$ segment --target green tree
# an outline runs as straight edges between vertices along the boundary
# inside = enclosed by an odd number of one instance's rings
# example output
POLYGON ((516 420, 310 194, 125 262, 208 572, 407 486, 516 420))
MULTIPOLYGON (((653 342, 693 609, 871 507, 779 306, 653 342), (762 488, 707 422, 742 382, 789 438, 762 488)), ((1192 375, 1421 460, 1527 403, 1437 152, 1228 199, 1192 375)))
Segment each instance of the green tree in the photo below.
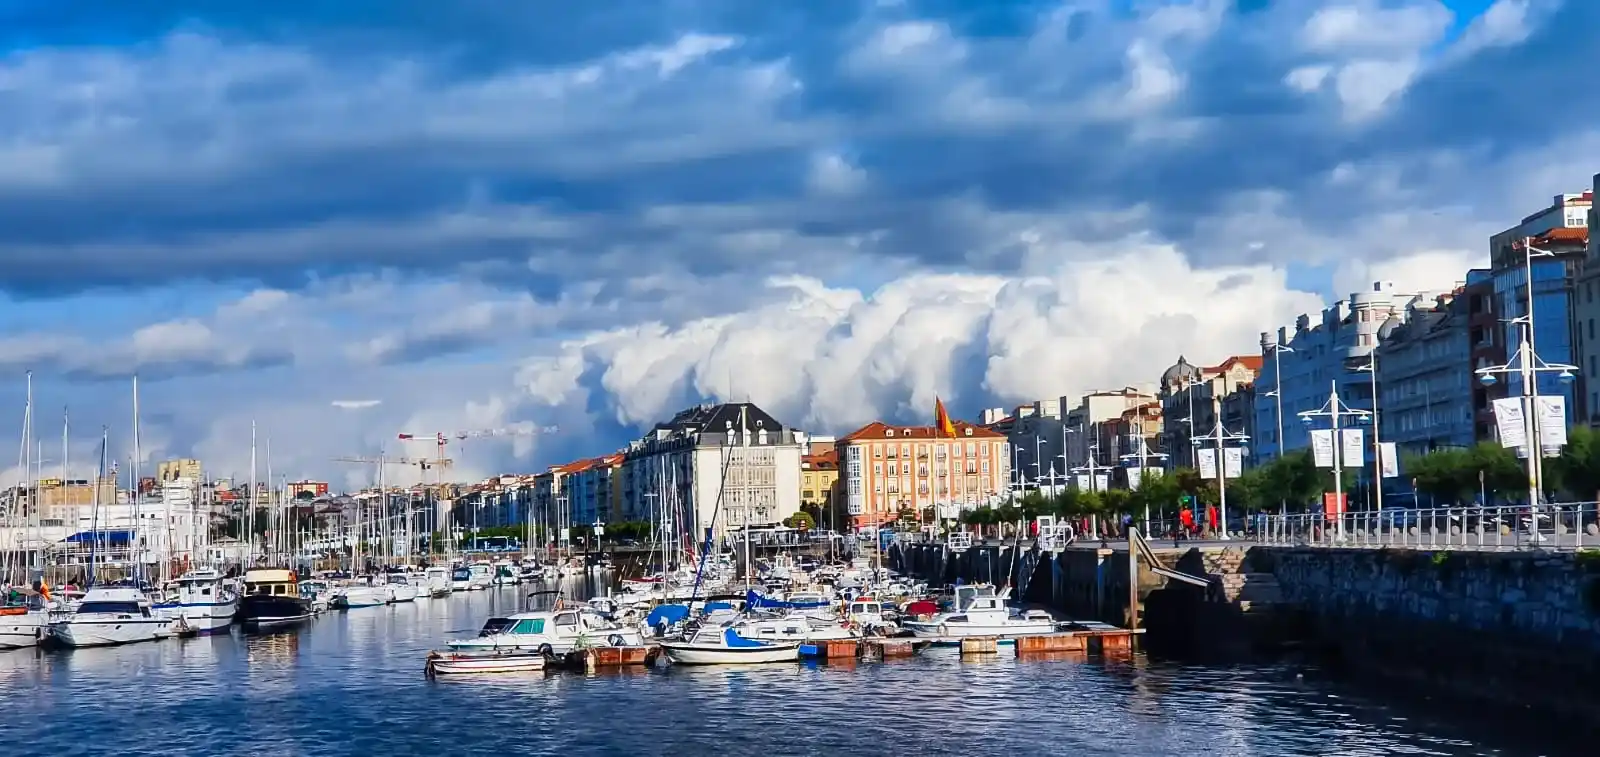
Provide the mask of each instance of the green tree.
POLYGON ((784 520, 784 525, 793 528, 804 530, 810 530, 815 528, 815 522, 812 515, 804 511, 800 511, 795 513, 784 520))
POLYGON ((1600 434, 1585 426, 1577 426, 1569 430, 1567 443, 1559 457, 1546 466, 1546 472, 1558 489, 1578 500, 1590 500, 1600 496, 1600 434))

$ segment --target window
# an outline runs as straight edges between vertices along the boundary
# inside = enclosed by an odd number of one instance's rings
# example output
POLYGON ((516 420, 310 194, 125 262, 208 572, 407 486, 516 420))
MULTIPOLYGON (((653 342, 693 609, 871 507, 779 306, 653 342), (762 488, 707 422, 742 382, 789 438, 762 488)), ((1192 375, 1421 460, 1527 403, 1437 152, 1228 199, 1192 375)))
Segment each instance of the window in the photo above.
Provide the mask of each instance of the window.
POLYGON ((518 634, 543 634, 545 627, 545 619, 541 618, 534 619, 524 619, 517 622, 509 633, 518 634))

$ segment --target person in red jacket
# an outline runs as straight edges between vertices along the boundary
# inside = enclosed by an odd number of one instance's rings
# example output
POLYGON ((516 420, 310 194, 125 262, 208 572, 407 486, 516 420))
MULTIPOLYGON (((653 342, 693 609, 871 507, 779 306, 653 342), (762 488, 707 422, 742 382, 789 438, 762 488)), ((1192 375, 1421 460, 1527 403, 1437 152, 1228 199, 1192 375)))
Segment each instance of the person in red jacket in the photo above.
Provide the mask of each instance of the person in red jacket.
POLYGON ((1208 505, 1206 511, 1206 518, 1208 530, 1213 533, 1217 533, 1219 524, 1217 507, 1213 505, 1208 505))

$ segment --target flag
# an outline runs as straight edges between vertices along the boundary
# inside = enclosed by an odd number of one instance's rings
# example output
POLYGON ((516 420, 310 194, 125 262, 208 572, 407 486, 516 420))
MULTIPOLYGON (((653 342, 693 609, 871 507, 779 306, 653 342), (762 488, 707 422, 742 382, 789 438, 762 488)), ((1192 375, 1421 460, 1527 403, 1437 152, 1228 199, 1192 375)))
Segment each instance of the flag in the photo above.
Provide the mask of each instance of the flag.
POLYGON ((956 430, 941 400, 936 395, 934 428, 935 436, 944 436, 953 437, 957 436, 956 430))
POLYGON ((47 582, 41 575, 39 592, 46 601, 52 601, 50 590, 47 582))

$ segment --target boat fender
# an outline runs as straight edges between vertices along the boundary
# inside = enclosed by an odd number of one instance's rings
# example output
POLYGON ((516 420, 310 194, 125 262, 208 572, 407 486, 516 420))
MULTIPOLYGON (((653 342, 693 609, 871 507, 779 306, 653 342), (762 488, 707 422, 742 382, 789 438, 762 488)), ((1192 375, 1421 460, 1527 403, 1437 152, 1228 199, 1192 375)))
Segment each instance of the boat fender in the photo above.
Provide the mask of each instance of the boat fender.
POLYGON ((543 643, 537 649, 537 653, 548 658, 553 657, 553 649, 549 643, 543 643))
POLYGON ((612 634, 607 639, 608 645, 615 647, 621 647, 625 645, 625 640, 620 634, 612 634))
POLYGON ((948 628, 946 624, 941 623, 939 627, 939 632, 940 636, 948 636, 948 628))

